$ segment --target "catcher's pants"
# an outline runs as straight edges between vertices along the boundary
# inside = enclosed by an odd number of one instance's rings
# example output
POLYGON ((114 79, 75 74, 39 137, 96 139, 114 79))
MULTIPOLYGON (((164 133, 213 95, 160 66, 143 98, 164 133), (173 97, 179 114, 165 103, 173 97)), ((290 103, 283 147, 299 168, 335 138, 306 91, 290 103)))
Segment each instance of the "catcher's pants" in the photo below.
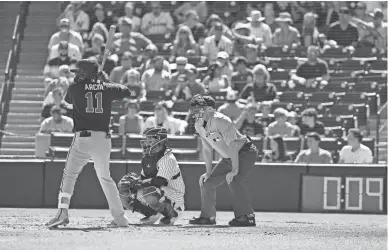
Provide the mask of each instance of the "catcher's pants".
MULTIPOLYGON (((246 185, 247 178, 255 163, 257 156, 257 150, 254 144, 252 144, 248 147, 243 147, 239 153, 239 172, 233 179, 230 185, 228 185, 232 198, 232 203, 235 217, 254 213, 251 203, 249 191, 246 185)), ((223 158, 214 168, 210 176, 201 188, 201 217, 207 218, 216 217, 216 188, 226 181, 226 174, 232 170, 232 164, 230 159, 223 158)))
POLYGON ((120 200, 118 191, 115 183, 110 176, 109 163, 111 148, 111 142, 110 135, 105 132, 95 131, 85 131, 81 132, 76 132, 71 146, 68 153, 66 165, 63 174, 59 197, 59 203, 58 207, 64 206, 61 203, 61 198, 66 197, 70 199, 73 193, 75 183, 84 166, 85 166, 91 158, 94 162, 94 167, 98 178, 108 203, 110 211, 115 221, 119 223, 125 220, 123 207, 120 200))

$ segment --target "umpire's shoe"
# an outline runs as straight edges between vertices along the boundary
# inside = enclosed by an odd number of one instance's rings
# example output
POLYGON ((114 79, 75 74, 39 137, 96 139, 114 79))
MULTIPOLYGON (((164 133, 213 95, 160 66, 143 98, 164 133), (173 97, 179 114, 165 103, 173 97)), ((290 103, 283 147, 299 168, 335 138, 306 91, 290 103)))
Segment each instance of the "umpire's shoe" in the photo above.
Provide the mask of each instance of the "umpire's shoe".
POLYGON ((189 224, 198 225, 215 225, 216 223, 216 221, 214 217, 210 218, 198 217, 199 218, 194 218, 191 220, 189 220, 189 224))
POLYGON ((256 226, 255 217, 254 213, 249 215, 245 215, 239 216, 235 218, 229 222, 229 226, 236 227, 243 227, 256 226))
POLYGON ((69 222, 68 210, 66 209, 60 208, 62 209, 59 209, 58 213, 55 218, 54 218, 47 223, 45 225, 49 228, 54 228, 60 225, 66 226, 69 222))

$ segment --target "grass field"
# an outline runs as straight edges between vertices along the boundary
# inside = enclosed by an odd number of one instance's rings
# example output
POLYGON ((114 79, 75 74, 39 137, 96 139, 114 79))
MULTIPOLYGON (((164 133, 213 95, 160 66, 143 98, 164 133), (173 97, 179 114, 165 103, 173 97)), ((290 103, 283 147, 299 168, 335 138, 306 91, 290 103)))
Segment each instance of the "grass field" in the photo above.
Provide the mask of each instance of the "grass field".
MULTIPOLYGON (((127 228, 107 228, 105 225, 112 221, 108 210, 70 210, 70 224, 66 227, 50 230, 43 225, 55 215, 56 209, 3 209, 0 212, 0 249, 8 250, 13 249, 51 249, 109 249, 152 250, 199 249, 203 250, 213 249, 222 250, 231 249, 235 250, 262 249, 307 249, 311 250, 320 249, 363 249, 386 249, 387 243, 387 217, 382 215, 317 214, 277 213, 256 213, 257 226, 253 228, 229 228, 226 223, 234 216, 231 212, 218 212, 217 217, 217 226, 194 226, 188 225, 188 220, 198 215, 198 212, 189 211, 185 213, 181 220, 177 221, 177 225, 172 227, 150 226, 131 226, 127 228)), ((126 212, 132 223, 137 223, 140 215, 126 212)))

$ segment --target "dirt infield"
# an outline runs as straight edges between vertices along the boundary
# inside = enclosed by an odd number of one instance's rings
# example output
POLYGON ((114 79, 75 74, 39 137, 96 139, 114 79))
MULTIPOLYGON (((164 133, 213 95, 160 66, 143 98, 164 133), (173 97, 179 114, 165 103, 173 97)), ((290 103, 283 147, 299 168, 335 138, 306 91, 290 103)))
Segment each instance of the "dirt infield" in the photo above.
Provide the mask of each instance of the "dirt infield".
MULTIPOLYGON (((67 227, 51 230, 44 227, 44 223, 51 219, 57 210, 51 209, 0 209, 0 249, 8 250, 13 249, 51 249, 121 249, 140 250, 211 249, 231 249, 235 250, 244 249, 326 249, 386 249, 387 241, 387 217, 382 215, 311 214, 271 213, 256 213, 257 227, 253 228, 231 228, 226 225, 233 214, 229 212, 219 212, 217 216, 217 226, 206 226, 200 227, 188 225, 188 220, 194 216, 198 215, 198 212, 186 212, 181 220, 176 223, 180 224, 173 227, 147 226, 131 226, 127 228, 110 229, 104 226, 111 221, 108 210, 70 210, 70 223, 67 227)), ((131 223, 137 223, 140 216, 127 211, 131 223)))

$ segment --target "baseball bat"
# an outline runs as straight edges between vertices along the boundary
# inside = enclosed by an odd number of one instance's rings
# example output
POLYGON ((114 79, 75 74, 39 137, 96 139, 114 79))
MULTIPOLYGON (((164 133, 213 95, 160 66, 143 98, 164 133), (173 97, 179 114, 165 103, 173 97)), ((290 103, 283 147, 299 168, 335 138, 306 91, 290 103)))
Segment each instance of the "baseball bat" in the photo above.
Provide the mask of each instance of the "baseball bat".
POLYGON ((109 31, 107 40, 103 57, 102 62, 100 66, 99 71, 102 71, 104 67, 106 60, 111 53, 111 49, 112 49, 114 35, 116 31, 116 27, 115 25, 111 25, 109 31))

